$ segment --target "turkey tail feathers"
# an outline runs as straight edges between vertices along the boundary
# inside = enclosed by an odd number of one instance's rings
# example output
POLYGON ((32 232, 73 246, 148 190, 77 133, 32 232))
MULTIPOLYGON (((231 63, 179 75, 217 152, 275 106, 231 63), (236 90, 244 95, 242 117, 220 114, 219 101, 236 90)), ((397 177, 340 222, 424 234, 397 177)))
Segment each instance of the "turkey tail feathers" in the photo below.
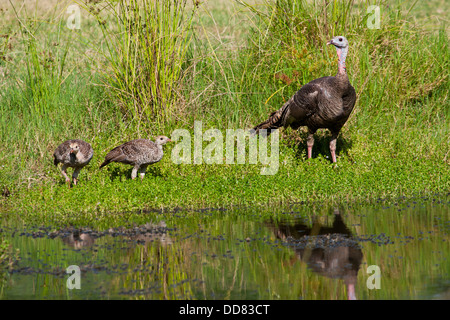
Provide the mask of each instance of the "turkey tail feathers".
POLYGON ((261 130, 267 130, 267 136, 270 135, 271 131, 277 129, 282 126, 280 123, 280 114, 279 109, 278 111, 272 112, 268 119, 254 127, 252 130, 255 134, 259 134, 261 130))
POLYGON ((100 169, 105 166, 109 164, 111 162, 107 160, 105 161, 100 165, 99 169, 100 169))
POLYGON ((257 134, 262 130, 267 130, 266 136, 270 135, 271 131, 279 128, 285 126, 286 115, 290 105, 291 101, 290 99, 289 101, 282 106, 279 110, 272 112, 267 120, 261 123, 254 127, 251 131, 257 134))

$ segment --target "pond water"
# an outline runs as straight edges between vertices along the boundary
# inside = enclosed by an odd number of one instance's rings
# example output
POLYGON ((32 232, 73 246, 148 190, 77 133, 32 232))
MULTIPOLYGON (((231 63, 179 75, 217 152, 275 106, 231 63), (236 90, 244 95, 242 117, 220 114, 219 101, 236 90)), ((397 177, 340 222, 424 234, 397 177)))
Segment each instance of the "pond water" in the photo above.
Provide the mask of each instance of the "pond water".
POLYGON ((14 249, 18 249, 17 259, 10 270, 0 274, 0 299, 240 299, 274 300, 285 299, 450 299, 450 262, 449 258, 450 222, 450 196, 433 198, 420 198, 388 203, 345 205, 329 208, 318 205, 295 204, 281 208, 216 210, 180 211, 170 213, 150 214, 148 223, 134 227, 97 230, 92 227, 56 229, 50 226, 30 226, 17 223, 11 216, 2 220, 0 238, 7 239, 14 249))

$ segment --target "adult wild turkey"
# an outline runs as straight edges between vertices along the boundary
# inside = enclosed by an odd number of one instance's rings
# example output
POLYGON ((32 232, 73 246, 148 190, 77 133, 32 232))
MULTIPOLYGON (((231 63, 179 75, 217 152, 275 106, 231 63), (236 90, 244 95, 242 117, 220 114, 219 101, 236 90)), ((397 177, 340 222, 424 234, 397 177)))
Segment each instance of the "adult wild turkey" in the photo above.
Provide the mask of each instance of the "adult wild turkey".
POLYGON ((332 162, 336 162, 336 140, 339 133, 352 111, 356 100, 356 95, 355 90, 350 83, 346 71, 345 61, 348 51, 348 40, 343 36, 338 36, 327 42, 327 46, 331 44, 336 47, 339 60, 338 63, 338 72, 336 76, 329 76, 323 77, 313 80, 305 85, 289 100, 278 110, 274 112, 270 115, 269 119, 265 121, 253 128, 255 134, 266 128, 269 135, 271 130, 289 126, 294 129, 298 129, 301 126, 307 126, 309 134, 307 138, 307 157, 311 159, 314 140, 314 133, 320 128, 328 128, 331 132, 330 149, 332 162))
POLYGON ((133 165, 131 176, 132 180, 136 178, 138 169, 142 180, 144 177, 148 165, 158 162, 163 158, 163 145, 172 140, 165 136, 157 136, 155 142, 145 139, 138 139, 127 142, 113 149, 106 155, 105 160, 99 167, 102 168, 112 162, 118 162, 133 165))
POLYGON ((57 147, 53 155, 54 159, 54 165, 56 166, 60 163, 62 163, 61 171, 66 180, 70 185, 70 180, 66 172, 67 168, 70 167, 75 168, 72 176, 74 185, 76 185, 78 180, 78 175, 81 169, 85 166, 90 162, 92 158, 94 153, 93 149, 90 144, 82 140, 76 139, 68 140, 57 147))

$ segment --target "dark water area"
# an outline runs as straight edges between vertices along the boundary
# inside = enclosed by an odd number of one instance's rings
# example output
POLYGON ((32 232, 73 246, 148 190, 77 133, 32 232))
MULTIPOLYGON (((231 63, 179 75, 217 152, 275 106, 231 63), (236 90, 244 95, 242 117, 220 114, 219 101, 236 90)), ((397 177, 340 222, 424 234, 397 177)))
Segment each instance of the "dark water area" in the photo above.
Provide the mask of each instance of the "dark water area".
POLYGON ((449 258, 450 222, 450 196, 441 196, 435 198, 415 199, 389 203, 347 205, 330 208, 297 204, 284 208, 213 210, 190 211, 167 214, 149 214, 147 223, 126 228, 113 228, 98 230, 91 226, 56 229, 51 226, 30 226, 16 222, 13 215, 2 216, 0 240, 6 240, 11 244, 15 254, 9 268, 4 267, 0 274, 0 299, 170 299, 220 300, 237 299, 274 300, 321 299, 328 300, 343 299, 450 299, 450 262, 449 258))

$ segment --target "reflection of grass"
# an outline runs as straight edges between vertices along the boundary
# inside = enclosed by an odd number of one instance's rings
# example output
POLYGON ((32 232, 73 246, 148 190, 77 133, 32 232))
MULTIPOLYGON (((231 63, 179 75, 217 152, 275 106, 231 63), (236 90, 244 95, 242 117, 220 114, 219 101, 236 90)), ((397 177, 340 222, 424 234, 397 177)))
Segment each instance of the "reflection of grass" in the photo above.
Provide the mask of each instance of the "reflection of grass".
MULTIPOLYGON (((206 284, 204 288, 195 293, 201 299, 211 296, 222 299, 347 299, 347 293, 343 280, 324 277, 310 270, 305 263, 298 260, 290 247, 283 246, 270 230, 263 226, 264 218, 255 218, 255 214, 265 216, 267 211, 249 212, 238 211, 201 220, 201 224, 195 227, 198 239, 191 240, 191 250, 197 253, 194 258, 194 272, 191 276, 202 279, 206 284), (201 265, 201 270, 195 267, 201 265)), ((441 282, 450 266, 447 257, 449 237, 441 230, 435 229, 438 221, 448 221, 449 213, 447 204, 436 205, 416 199, 418 203, 416 207, 410 202, 399 203, 395 208, 381 209, 385 204, 373 208, 356 206, 341 211, 345 224, 349 227, 356 238, 374 239, 370 241, 361 242, 363 259, 358 275, 356 293, 357 299, 428 299, 432 296, 423 296, 427 291, 425 286, 445 286, 441 282), (366 270, 369 265, 378 265, 381 270, 381 290, 368 290, 366 284, 369 275, 366 270), (383 240, 388 238, 395 242, 383 244, 383 240)), ((316 213, 320 217, 323 224, 330 226, 333 219, 326 208, 318 208, 312 212, 306 206, 291 206, 286 212, 293 211, 308 222, 312 213, 316 213)), ((268 216, 285 211, 272 208, 267 212, 268 216)), ((181 230, 194 228, 188 225, 181 230)), ((287 217, 283 214, 277 217, 287 217)))
MULTIPOLYGON (((69 299, 226 299, 346 299, 347 293, 343 279, 328 278, 313 271, 305 263, 297 258, 292 247, 283 244, 265 222, 294 216, 310 227, 316 221, 329 228, 334 220, 328 208, 319 204, 315 205, 298 205, 283 207, 253 208, 227 211, 209 210, 193 212, 180 211, 172 215, 164 214, 164 219, 169 229, 170 243, 161 242, 156 238, 138 238, 118 236, 114 237, 106 236, 97 238, 93 246, 74 250, 58 238, 32 237, 32 229, 25 230, 30 234, 7 239, 14 248, 20 248, 21 260, 17 267, 26 266, 43 272, 25 276, 15 273, 13 278, 15 285, 2 291, 6 299, 13 292, 25 298, 64 298, 65 293, 69 299), (66 290, 65 283, 67 276, 64 272, 68 264, 79 265, 83 271, 80 291, 66 290), (33 280, 33 291, 20 292, 31 276, 33 280)), ((384 202, 371 206, 361 205, 341 206, 340 210, 344 223, 356 239, 372 239, 360 242, 363 256, 357 278, 356 295, 357 299, 428 299, 439 290, 433 289, 445 286, 446 276, 450 266, 447 255, 449 238, 448 231, 449 210, 447 202, 427 201, 418 198, 406 201, 399 200, 397 205, 387 208, 391 203, 384 202), (365 271, 369 265, 378 265, 381 270, 381 290, 368 290, 366 284, 369 274, 365 271)), ((146 221, 162 218, 160 213, 124 214, 124 224, 140 225, 139 219, 146 221)), ((17 230, 17 226, 11 222, 11 230, 17 230)), ((105 231, 114 224, 102 226, 105 231)))
MULTIPOLYGON (((9 240, 2 236, 0 239, 0 288, 1 288, 10 286, 9 279, 9 272, 13 269, 13 265, 17 262, 19 258, 19 254, 20 250, 16 248, 16 249, 12 246, 9 240)), ((0 289, 0 294, 2 290, 0 289)))
POLYGON ((397 298, 408 299, 432 298, 423 294, 426 290, 424 284, 437 287, 444 286, 446 280, 440 277, 447 275, 450 265, 446 255, 449 249, 449 233, 441 228, 449 218, 449 210, 448 206, 429 201, 424 203, 417 199, 417 204, 411 203, 395 205, 388 209, 383 209, 376 213, 368 211, 359 212, 363 217, 356 219, 356 223, 361 223, 360 234, 371 235, 384 235, 394 243, 383 245, 379 245, 371 242, 363 243, 363 250, 365 254, 366 267, 373 264, 380 266, 382 278, 380 290, 365 290, 366 275, 360 277, 359 285, 361 298, 382 299, 390 299, 395 297, 389 291, 391 287, 398 288, 397 298))
POLYGON ((37 237, 32 237, 28 235, 17 237, 10 240, 12 246, 22 249, 21 262, 14 268, 27 268, 23 273, 17 271, 13 278, 14 286, 6 287, 0 281, 0 298, 9 298, 8 293, 12 292, 24 299, 158 299, 162 300, 181 299, 192 299, 191 284, 189 276, 190 262, 188 258, 190 251, 188 246, 181 245, 175 246, 161 242, 157 237, 148 239, 144 237, 136 243, 134 237, 106 236, 96 238, 91 247, 73 248, 65 244, 61 238, 37 237), (70 265, 76 265, 80 267, 81 273, 81 290, 70 290, 66 288, 67 275, 66 268, 70 265), (30 289, 30 281, 35 285, 30 289), (28 290, 22 291, 24 287, 28 290))
POLYGON ((11 246, 10 246, 8 241, 7 241, 3 239, 0 243, 0 279, 3 279, 3 276, 5 271, 10 265, 11 255, 10 257, 11 251, 11 246))

